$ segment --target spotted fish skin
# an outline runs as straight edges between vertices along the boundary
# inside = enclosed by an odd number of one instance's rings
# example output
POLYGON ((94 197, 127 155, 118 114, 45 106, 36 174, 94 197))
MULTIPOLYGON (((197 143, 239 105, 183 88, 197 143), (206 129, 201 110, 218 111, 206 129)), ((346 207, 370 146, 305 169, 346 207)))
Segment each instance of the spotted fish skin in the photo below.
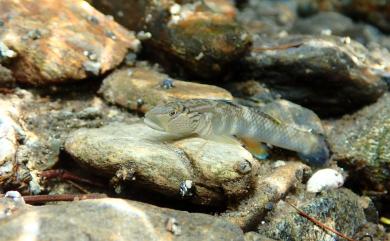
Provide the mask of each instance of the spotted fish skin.
POLYGON ((279 147, 297 152, 305 160, 314 165, 323 165, 329 159, 329 152, 326 144, 324 138, 320 135, 284 122, 264 112, 257 108, 242 106, 226 100, 193 99, 177 101, 158 106, 146 113, 145 118, 145 123, 155 129, 177 134, 184 136, 195 134, 207 139, 212 139, 216 137, 220 137, 235 136, 239 138, 255 140, 259 142, 264 142, 279 147))

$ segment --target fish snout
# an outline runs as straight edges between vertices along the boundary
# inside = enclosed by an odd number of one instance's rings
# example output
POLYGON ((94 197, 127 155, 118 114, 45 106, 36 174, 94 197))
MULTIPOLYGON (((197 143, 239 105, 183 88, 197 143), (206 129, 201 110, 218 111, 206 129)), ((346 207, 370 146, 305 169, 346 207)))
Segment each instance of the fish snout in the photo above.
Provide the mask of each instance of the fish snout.
POLYGON ((164 130, 163 126, 159 118, 155 114, 150 111, 146 113, 144 119, 144 123, 151 128, 160 131, 164 131, 164 130))

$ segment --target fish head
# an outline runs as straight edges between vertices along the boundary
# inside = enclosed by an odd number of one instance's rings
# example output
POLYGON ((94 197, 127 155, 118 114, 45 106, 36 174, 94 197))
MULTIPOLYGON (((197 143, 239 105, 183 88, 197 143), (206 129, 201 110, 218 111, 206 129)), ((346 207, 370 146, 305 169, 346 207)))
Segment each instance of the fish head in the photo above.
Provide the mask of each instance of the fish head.
POLYGON ((171 102, 166 104, 157 106, 153 108, 145 114, 144 123, 150 127, 156 130, 179 135, 186 136, 194 134, 199 120, 198 118, 194 118, 194 115, 190 113, 188 108, 180 102, 171 102))

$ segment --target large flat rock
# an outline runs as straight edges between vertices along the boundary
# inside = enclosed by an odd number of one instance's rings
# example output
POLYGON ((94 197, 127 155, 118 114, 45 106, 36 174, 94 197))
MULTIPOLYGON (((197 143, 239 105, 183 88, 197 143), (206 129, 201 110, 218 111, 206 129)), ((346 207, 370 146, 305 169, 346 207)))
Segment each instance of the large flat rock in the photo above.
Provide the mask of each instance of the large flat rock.
POLYGON ((70 134, 65 144, 66 151, 79 163, 98 174, 105 175, 109 177, 119 176, 123 179, 136 185, 171 196, 179 198, 179 189, 185 180, 191 180, 195 189, 195 194, 190 198, 193 202, 205 204, 213 204, 224 201, 227 197, 245 195, 251 188, 254 176, 259 165, 248 151, 239 145, 225 144, 197 138, 190 138, 172 142, 172 136, 154 130, 141 123, 129 125, 118 123, 95 129, 81 129, 70 134))
POLYGON ((228 222, 206 214, 191 213, 162 208, 137 202, 118 199, 107 198, 96 200, 88 200, 37 207, 30 207, 20 208, 7 217, 0 219, 0 240, 39 240, 43 241, 56 240, 60 241, 77 240, 180 240, 244 240, 244 236, 240 228, 228 222))
POLYGON ((8 0, 2 0, 0 6, 0 18, 2 22, 0 29, 0 40, 9 48, 16 52, 18 57, 3 66, 10 69, 18 82, 36 85, 59 83, 84 79, 88 76, 103 74, 117 66, 124 58, 129 50, 136 51, 140 43, 133 34, 93 8, 87 2, 80 0, 51 1, 47 0, 28 0, 24 1, 8 0))
POLYGON ((229 92, 219 87, 209 85, 183 81, 171 78, 167 75, 147 66, 141 66, 132 68, 116 70, 105 79, 99 91, 106 101, 137 111, 146 112, 158 104, 166 103, 178 99, 192 99, 196 98, 217 99, 225 99, 230 100, 233 98, 229 92))

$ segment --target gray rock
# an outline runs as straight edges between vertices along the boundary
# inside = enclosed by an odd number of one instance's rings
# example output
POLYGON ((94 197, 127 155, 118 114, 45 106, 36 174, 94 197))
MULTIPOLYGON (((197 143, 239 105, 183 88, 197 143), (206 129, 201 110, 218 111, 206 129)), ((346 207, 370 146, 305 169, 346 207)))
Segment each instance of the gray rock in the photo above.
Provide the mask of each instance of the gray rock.
POLYGON ((388 71, 389 62, 384 59, 372 56, 364 46, 348 38, 342 38, 331 36, 289 36, 282 39, 261 39, 255 43, 252 53, 241 62, 244 70, 240 76, 244 79, 254 79, 265 84, 284 98, 307 107, 323 115, 338 114, 347 112, 373 102, 385 92, 387 88, 385 81, 388 71), (274 50, 267 50, 263 49, 272 46, 280 47, 274 50))
POLYGON ((328 34, 344 37, 348 36, 357 41, 367 46, 371 45, 374 43, 380 43, 384 47, 390 50, 390 45, 385 42, 389 41, 387 36, 382 34, 379 30, 372 26, 368 24, 362 23, 354 23, 351 18, 348 17, 336 12, 321 12, 317 14, 306 18, 301 18, 296 21, 293 27, 288 32, 298 34, 309 34, 313 35, 328 34))
POLYGON ((171 78, 165 74, 159 72, 155 69, 148 66, 140 66, 138 67, 117 70, 107 77, 104 81, 99 91, 103 98, 109 102, 137 111, 146 112, 158 104, 164 103, 178 99, 208 98, 211 99, 224 99, 231 100, 232 98, 231 94, 227 91, 219 87, 208 85, 177 80, 171 78))
POLYGON ((371 105, 352 115, 343 117, 343 118, 331 124, 329 131, 328 140, 334 153, 333 159, 337 161, 340 166, 348 168, 349 172, 349 179, 355 181, 357 186, 363 190, 373 190, 382 192, 386 192, 390 190, 390 113, 390 95, 386 94, 379 99, 377 103, 371 105))
POLYGON ((81 129, 70 134, 65 144, 66 151, 72 155, 77 162, 98 174, 126 181, 130 181, 135 185, 159 192, 169 196, 179 198, 179 189, 183 189, 183 182, 190 179, 195 187, 195 194, 190 198, 193 202, 205 204, 215 204, 221 202, 228 197, 244 195, 250 190, 253 179, 259 164, 255 161, 250 153, 241 146, 215 142, 198 138, 185 139, 172 142, 173 136, 154 130, 141 123, 131 125, 118 123, 108 125, 98 129, 81 129))
MULTIPOLYGON (((347 189, 342 188, 322 193, 318 196, 312 196, 308 194, 299 196, 298 200, 289 200, 290 203, 298 202, 296 206, 304 212, 325 224, 351 237, 357 232, 360 226, 366 223, 366 221, 363 208, 359 205, 359 196, 347 189)), ((294 209, 284 201, 280 201, 272 212, 266 218, 264 223, 259 226, 258 233, 277 240, 287 240, 291 241, 300 240, 333 240, 337 237, 334 233, 327 232, 317 226, 306 218, 299 215, 295 209, 294 209)))
POLYGON ((231 222, 236 224, 246 231, 253 230, 266 215, 270 211, 273 209, 274 203, 276 203, 283 197, 287 195, 292 187, 300 184, 304 175, 309 169, 307 166, 299 162, 288 162, 283 165, 278 167, 262 167, 261 171, 257 178, 257 182, 254 187, 252 192, 250 193, 244 198, 238 202, 232 204, 228 211, 220 215, 231 222))
POLYGON ((49 205, 38 207, 21 208, 8 217, 0 219, 0 240, 19 240, 23 239, 52 240, 146 240, 244 240, 244 235, 238 227, 226 221, 209 215, 172 210, 127 200, 107 198, 103 199, 78 201, 53 205, 49 205))

